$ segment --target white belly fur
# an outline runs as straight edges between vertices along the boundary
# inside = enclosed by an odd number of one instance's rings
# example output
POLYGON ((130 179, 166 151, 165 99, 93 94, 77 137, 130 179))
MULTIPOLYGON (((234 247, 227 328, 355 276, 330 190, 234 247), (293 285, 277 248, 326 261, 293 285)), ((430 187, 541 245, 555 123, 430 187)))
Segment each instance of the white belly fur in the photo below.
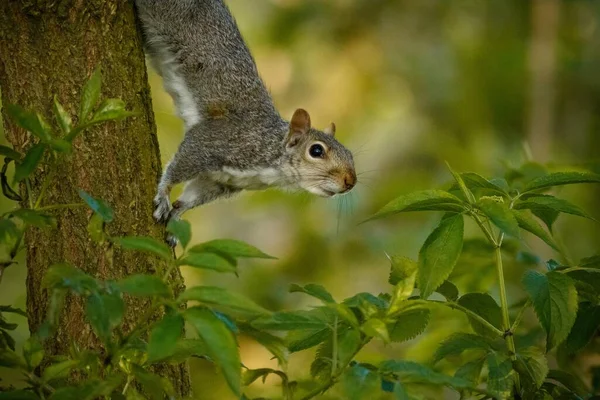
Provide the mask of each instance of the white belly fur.
POLYGON ((221 171, 211 173, 211 177, 216 181, 223 184, 246 190, 259 190, 274 186, 284 187, 288 185, 286 177, 279 171, 273 168, 267 168, 247 170, 243 171, 228 167, 224 167, 221 171))

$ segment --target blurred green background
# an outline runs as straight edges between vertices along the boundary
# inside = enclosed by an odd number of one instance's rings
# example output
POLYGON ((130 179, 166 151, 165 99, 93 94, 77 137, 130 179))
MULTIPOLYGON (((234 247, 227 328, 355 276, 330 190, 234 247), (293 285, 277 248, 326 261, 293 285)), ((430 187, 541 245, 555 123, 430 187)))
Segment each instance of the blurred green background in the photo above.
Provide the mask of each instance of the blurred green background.
MULTIPOLYGON (((421 244, 439 219, 439 215, 414 213, 361 225, 357 224, 398 194, 447 185, 451 178, 444 161, 460 172, 471 171, 487 176, 502 176, 507 169, 531 160, 556 166, 583 166, 599 173, 600 126, 600 2, 581 0, 454 0, 339 0, 317 1, 283 0, 228 0, 229 5, 282 115, 289 118, 298 106, 309 110, 314 126, 322 128, 334 120, 338 139, 354 152, 359 183, 349 195, 331 200, 274 191, 248 192, 230 200, 203 206, 184 215, 193 224, 193 243, 223 237, 245 240, 279 259, 244 263, 239 278, 184 270, 188 283, 215 284, 238 290, 271 310, 298 308, 316 304, 302 294, 287 294, 288 284, 316 282, 326 286, 338 300, 360 292, 378 293, 389 290, 387 253, 416 257, 421 244)), ((425 334, 414 340, 394 346, 371 345, 358 358, 370 363, 393 357, 427 362, 441 338, 467 327, 467 320, 459 313, 436 311, 425 334)), ((561 215, 554 231, 574 261, 599 252, 600 228, 596 222, 561 215)), ((184 129, 157 74, 150 74, 162 156, 164 163, 175 153, 184 129)), ((485 263, 478 268, 460 264, 453 279, 460 289, 497 294, 493 269, 485 263)), ((8 269, 0 290, 0 302, 24 306, 25 268, 22 264, 8 269)), ((194 364, 194 385, 201 399, 227 399, 227 389, 216 387, 215 371, 208 365, 194 364)), ((564 188, 560 194, 599 218, 600 187, 577 186, 564 188)), ((249 368, 276 366, 267 352, 253 342, 241 339, 242 362, 249 368)), ((519 285, 524 267, 522 261, 508 264, 509 302, 516 303, 525 297, 519 285)), ((291 356, 289 371, 293 378, 307 379, 311 351, 291 356)), ((526 250, 540 257, 531 267, 543 268, 543 260, 557 256, 537 239, 528 238, 526 250)), ((589 352, 573 360, 574 372, 586 378, 589 365, 598 361, 589 352)), ((277 394, 276 380, 267 379, 267 384, 253 383, 254 396, 277 394)), ((344 398, 342 387, 322 398, 344 398)), ((466 238, 477 234, 476 227, 468 225, 466 238)), ((27 337, 27 329, 19 328, 19 343, 27 337)), ((2 198, 0 212, 14 205, 2 198)), ((526 320, 535 324, 534 314, 528 314, 526 320)))

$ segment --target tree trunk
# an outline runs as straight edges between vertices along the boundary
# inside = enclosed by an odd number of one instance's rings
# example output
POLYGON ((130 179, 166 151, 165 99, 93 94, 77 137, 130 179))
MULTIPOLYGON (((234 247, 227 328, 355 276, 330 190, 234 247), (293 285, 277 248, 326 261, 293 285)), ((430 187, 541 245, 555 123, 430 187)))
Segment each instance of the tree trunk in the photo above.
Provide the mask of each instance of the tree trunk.
MULTIPOLYGON (((143 235, 164 239, 164 229, 152 220, 152 200, 161 169, 161 164, 140 33, 136 25, 133 2, 124 0, 40 0, 34 1, 0 0, 0 83, 3 104, 18 104, 27 109, 37 111, 50 120, 54 94, 72 116, 76 115, 83 85, 96 67, 100 66, 102 73, 102 98, 114 97, 121 98, 129 108, 139 112, 139 116, 119 122, 107 123, 88 130, 75 140, 72 154, 56 174, 44 198, 44 205, 81 203, 77 190, 82 189, 112 206, 116 217, 106 230, 112 235, 143 235)), ((92 212, 83 208, 55 211, 59 228, 52 231, 29 229, 25 238, 27 257, 27 308, 31 332, 35 332, 44 320, 48 301, 48 292, 41 287, 41 280, 49 266, 58 262, 66 261, 103 280, 137 273, 150 273, 160 267, 156 258, 138 253, 115 250, 112 255, 102 246, 89 239, 86 227, 92 212)), ((46 350, 51 354, 68 354, 69 343, 73 340, 83 348, 97 348, 99 344, 84 317, 82 302, 75 298, 67 302, 57 334, 46 350)), ((177 392, 183 395, 189 392, 187 369, 183 366, 162 366, 157 373, 170 379, 177 392)), ((4 113, 5 130, 8 139, 17 150, 24 151, 34 142, 33 138, 6 118, 4 113)), ((126 326, 139 316, 147 303, 138 299, 127 302, 126 326)), ((31 178, 31 192, 37 197, 46 171, 42 170, 31 178)), ((175 291, 182 289, 182 280, 178 274, 175 291)))

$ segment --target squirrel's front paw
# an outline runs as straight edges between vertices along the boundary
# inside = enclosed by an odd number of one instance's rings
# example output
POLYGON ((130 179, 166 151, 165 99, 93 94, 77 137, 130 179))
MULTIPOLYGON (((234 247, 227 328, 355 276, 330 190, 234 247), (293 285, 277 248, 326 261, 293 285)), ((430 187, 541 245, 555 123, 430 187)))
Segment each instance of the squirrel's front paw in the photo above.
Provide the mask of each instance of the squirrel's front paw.
POLYGON ((175 248, 178 243, 178 238, 171 234, 168 234, 166 238, 166 242, 171 248, 175 248))
POLYGON ((157 222, 161 223, 165 223, 168 221, 171 210, 171 206, 168 196, 163 196, 157 195, 154 200, 155 210, 153 216, 157 222))

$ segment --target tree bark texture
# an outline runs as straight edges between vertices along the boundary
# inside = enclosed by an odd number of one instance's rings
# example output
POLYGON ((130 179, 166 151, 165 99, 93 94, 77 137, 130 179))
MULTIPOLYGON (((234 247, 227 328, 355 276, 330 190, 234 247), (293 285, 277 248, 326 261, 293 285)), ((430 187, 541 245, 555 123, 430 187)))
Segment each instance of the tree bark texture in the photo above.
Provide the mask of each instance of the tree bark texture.
MULTIPOLYGON (((130 110, 138 111, 141 115, 118 122, 110 122, 88 130, 75 140, 73 152, 62 165, 49 186, 43 205, 81 203, 77 190, 82 189, 111 205, 115 213, 115 220, 106 227, 112 236, 131 235, 144 235, 164 239, 164 229, 152 220, 152 200, 161 170, 160 158, 140 32, 136 24, 133 1, 121 0, 0 0, 0 84, 3 104, 18 104, 27 109, 38 111, 50 120, 52 113, 52 101, 54 94, 73 117, 77 114, 82 88, 94 69, 100 65, 102 73, 102 98, 120 97, 130 110)), ((99 278, 112 279, 136 273, 148 273, 162 267, 154 256, 116 249, 112 253, 90 239, 86 228, 92 212, 84 208, 54 211, 59 228, 48 232, 30 228, 25 239, 27 258, 27 307, 31 332, 35 332, 45 318, 49 294, 40 284, 45 272, 52 263, 66 261, 99 278)), ((83 348, 98 348, 99 344, 84 316, 84 306, 78 298, 69 298, 66 304, 58 332, 46 349, 49 354, 67 353, 69 343, 73 340, 83 348)), ((6 137, 18 151, 25 151, 37 140, 10 121, 3 111, 6 137)), ((186 366, 175 366, 161 366, 156 372, 172 381, 177 392, 184 396, 190 390, 186 366)), ((127 298, 126 327, 142 314, 148 302, 127 298)), ((47 170, 42 169, 31 178, 32 193, 37 196, 47 170)), ((174 281, 175 291, 182 290, 182 281, 179 275, 174 281)))

